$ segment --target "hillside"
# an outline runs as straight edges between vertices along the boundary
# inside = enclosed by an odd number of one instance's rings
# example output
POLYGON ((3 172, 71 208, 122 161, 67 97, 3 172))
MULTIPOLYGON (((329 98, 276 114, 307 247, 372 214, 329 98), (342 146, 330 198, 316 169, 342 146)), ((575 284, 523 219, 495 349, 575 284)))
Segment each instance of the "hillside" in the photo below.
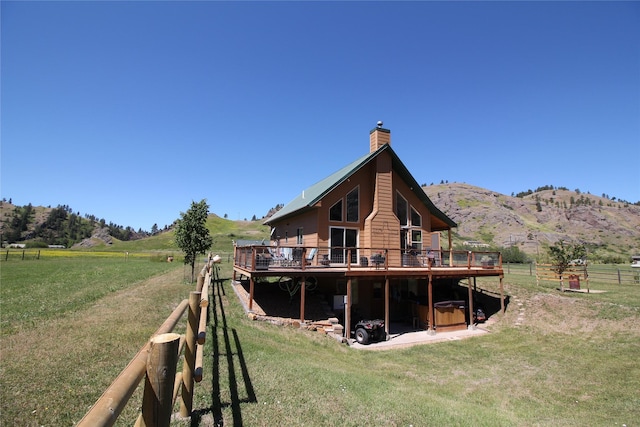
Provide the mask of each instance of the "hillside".
POLYGON ((19 206, 3 199, 0 203, 0 239, 2 245, 14 243, 31 245, 40 247, 48 245, 59 245, 67 247, 83 242, 83 246, 93 246, 92 242, 101 241, 109 243, 114 239, 127 241, 141 239, 151 234, 142 230, 136 231, 129 227, 125 227, 100 219, 93 215, 76 213, 67 205, 59 205, 55 208, 29 205, 19 206))
MULTIPOLYGON (((640 253, 640 206, 593 195, 562 189, 547 189, 518 197, 509 196, 468 184, 448 183, 423 187, 424 191, 437 207, 454 220, 458 225, 453 234, 455 248, 464 247, 464 241, 479 241, 498 248, 516 245, 521 251, 531 255, 542 254, 547 246, 561 240, 584 243, 588 248, 590 261, 627 263, 632 255, 640 253)), ((151 236, 135 232, 128 227, 113 226, 83 218, 77 218, 79 223, 93 223, 78 242, 85 238, 83 247, 108 246, 113 248, 134 250, 138 248, 163 250, 175 248, 170 228, 151 236), (125 232, 126 240, 112 232, 120 233, 125 232)), ((214 246, 219 250, 231 250, 231 240, 268 238, 268 230, 260 221, 231 221, 210 213, 207 225, 215 241, 214 246)), ((57 209, 34 207, 27 229, 22 232, 22 240, 27 240, 39 226, 47 222, 57 209)), ((10 224, 16 207, 5 202, 1 205, 3 231, 6 235, 6 226, 10 224)), ((73 217, 73 213, 67 211, 67 224, 73 217)))
POLYGON ((470 240, 483 242, 498 247, 517 245, 524 253, 533 254, 561 239, 588 245, 590 259, 598 258, 605 261, 619 258, 621 262, 627 262, 631 255, 640 253, 640 206, 619 202, 589 194, 579 194, 573 191, 560 189, 539 191, 524 197, 512 197, 467 184, 455 183, 432 185, 422 188, 435 205, 458 224, 454 242, 459 245, 470 240))

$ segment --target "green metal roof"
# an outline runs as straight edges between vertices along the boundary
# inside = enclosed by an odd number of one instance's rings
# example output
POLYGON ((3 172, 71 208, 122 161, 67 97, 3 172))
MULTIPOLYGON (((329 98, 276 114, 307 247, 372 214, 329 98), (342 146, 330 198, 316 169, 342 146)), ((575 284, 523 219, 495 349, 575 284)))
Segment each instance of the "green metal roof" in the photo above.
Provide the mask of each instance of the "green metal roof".
POLYGON ((319 201, 327 194, 350 177, 377 156, 384 151, 389 151, 392 158, 392 167, 412 189, 414 193, 428 208, 431 213, 451 227, 457 227, 457 224, 438 209, 434 205, 398 157, 389 144, 385 144, 375 151, 367 154, 347 165, 324 179, 309 187, 263 223, 267 225, 292 215, 301 213, 315 205, 319 201))

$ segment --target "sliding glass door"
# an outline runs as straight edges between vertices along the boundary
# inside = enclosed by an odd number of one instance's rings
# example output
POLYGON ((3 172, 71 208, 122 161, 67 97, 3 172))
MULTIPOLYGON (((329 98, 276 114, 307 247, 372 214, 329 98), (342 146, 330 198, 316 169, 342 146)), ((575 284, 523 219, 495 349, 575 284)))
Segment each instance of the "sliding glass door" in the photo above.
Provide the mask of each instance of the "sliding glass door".
POLYGON ((331 262, 339 264, 346 264, 345 260, 347 259, 349 249, 351 249, 351 254, 350 263, 355 264, 358 258, 357 254, 358 240, 358 229, 354 229, 339 227, 331 227, 330 232, 331 262))

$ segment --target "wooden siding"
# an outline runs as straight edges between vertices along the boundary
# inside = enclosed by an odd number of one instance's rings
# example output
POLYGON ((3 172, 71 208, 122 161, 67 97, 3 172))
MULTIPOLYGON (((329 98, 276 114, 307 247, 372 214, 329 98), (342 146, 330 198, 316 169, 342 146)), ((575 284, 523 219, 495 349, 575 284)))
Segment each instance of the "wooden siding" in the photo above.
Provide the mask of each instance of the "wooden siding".
MULTIPOLYGON (((394 158, 390 150, 382 150, 371 161, 328 192, 314 205, 299 214, 272 224, 276 229, 273 239, 280 235, 279 244, 284 245, 298 245, 296 239, 297 228, 302 227, 304 232, 304 246, 330 247, 330 227, 358 228, 359 238, 357 245, 361 248, 369 248, 365 252, 359 253, 357 257, 370 256, 384 249, 390 249, 388 261, 391 265, 401 265, 401 231, 400 222, 395 213, 395 199, 398 191, 422 217, 423 245, 430 247, 429 234, 434 230, 449 229, 442 220, 437 219, 410 186, 403 178, 402 174, 393 169, 394 158), (346 195, 356 187, 359 189, 359 222, 346 222, 346 211, 343 209, 343 221, 329 221, 329 211, 336 202, 342 200, 346 209, 346 195)), ((390 143, 390 131, 378 128, 370 132, 371 149, 390 143)))
POLYGON ((373 201, 373 209, 365 221, 364 228, 364 246, 374 248, 400 248, 400 223, 394 212, 393 205, 393 180, 392 161, 391 156, 386 153, 382 153, 375 161, 376 169, 375 173, 373 201))
POLYGON ((303 214, 296 216, 295 219, 286 219, 280 222, 271 225, 276 228, 276 232, 272 239, 279 239, 279 244, 287 246, 297 245, 297 229, 302 227, 304 236, 302 246, 309 246, 313 247, 321 244, 318 238, 318 228, 317 211, 310 211, 303 214))
POLYGON ((375 128, 370 133, 370 152, 374 152, 384 144, 391 144, 391 138, 389 130, 380 128, 375 128))

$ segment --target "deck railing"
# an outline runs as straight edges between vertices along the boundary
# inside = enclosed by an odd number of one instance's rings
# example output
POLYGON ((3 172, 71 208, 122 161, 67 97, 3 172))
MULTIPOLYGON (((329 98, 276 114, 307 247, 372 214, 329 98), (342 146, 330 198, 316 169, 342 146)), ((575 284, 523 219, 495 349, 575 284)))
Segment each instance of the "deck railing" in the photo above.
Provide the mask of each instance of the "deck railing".
POLYGON ((349 269, 365 268, 372 269, 407 268, 488 268, 502 268, 502 258, 500 252, 492 251, 450 251, 426 249, 421 250, 409 249, 405 250, 382 248, 348 247, 301 247, 254 245, 250 246, 236 246, 234 257, 234 265, 251 271, 278 269, 334 268, 349 269))

